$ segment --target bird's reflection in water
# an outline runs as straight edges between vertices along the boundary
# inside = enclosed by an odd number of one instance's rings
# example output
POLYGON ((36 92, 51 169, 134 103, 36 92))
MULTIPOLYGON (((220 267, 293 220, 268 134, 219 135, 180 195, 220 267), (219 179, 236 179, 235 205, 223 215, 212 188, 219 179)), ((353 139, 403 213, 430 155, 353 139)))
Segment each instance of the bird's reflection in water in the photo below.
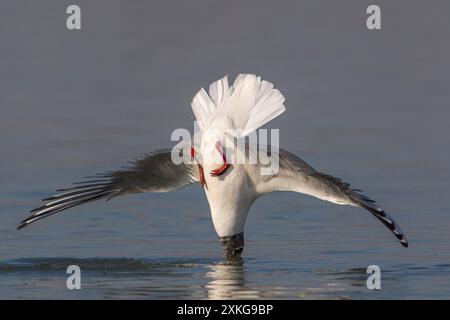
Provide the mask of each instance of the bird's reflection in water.
POLYGON ((258 290, 253 290, 246 288, 245 281, 245 273, 244 262, 242 258, 234 260, 229 260, 216 264, 209 265, 210 271, 207 272, 205 276, 210 280, 206 286, 207 292, 207 297, 210 299, 255 299, 260 298, 260 294, 258 290))

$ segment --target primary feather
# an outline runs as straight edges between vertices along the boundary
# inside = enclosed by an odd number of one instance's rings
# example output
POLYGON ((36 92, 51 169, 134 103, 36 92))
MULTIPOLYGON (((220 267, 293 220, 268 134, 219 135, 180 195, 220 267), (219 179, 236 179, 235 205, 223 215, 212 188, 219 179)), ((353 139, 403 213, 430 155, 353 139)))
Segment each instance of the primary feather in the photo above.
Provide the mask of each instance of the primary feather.
MULTIPOLYGON (((121 170, 113 171, 102 174, 98 174, 83 181, 74 183, 74 186, 56 190, 59 193, 44 199, 45 204, 32 210, 30 216, 21 221, 18 229, 23 228, 31 223, 54 214, 82 204, 101 199, 108 200, 115 197, 126 194, 145 192, 166 192, 176 190, 190 184, 198 181, 198 170, 196 166, 182 163, 178 165, 171 162, 171 150, 159 150, 133 162, 131 166, 121 170)), ((184 149, 190 150, 190 144, 188 144, 179 152, 186 152, 184 149)))

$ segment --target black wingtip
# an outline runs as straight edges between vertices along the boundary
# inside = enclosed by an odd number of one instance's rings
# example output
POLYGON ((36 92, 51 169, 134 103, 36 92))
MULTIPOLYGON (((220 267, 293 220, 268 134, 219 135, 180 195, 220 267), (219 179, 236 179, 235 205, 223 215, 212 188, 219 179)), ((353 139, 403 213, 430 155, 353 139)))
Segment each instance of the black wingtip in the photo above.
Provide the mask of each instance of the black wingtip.
POLYGON ((29 224, 25 223, 21 223, 17 228, 17 230, 21 230, 22 229, 29 224))
MULTIPOLYGON (((400 243, 404 248, 408 248, 409 244, 407 239, 393 218, 388 215, 384 210, 377 206, 374 206, 372 201, 368 203, 366 199, 363 199, 368 197, 364 196, 359 198, 357 203, 362 207, 366 209, 370 212, 384 225, 391 231, 400 243)), ((360 196, 359 194, 356 195, 360 196)))
POLYGON ((406 238, 403 236, 403 239, 400 240, 399 238, 401 244, 403 247, 408 248, 409 244, 406 238))

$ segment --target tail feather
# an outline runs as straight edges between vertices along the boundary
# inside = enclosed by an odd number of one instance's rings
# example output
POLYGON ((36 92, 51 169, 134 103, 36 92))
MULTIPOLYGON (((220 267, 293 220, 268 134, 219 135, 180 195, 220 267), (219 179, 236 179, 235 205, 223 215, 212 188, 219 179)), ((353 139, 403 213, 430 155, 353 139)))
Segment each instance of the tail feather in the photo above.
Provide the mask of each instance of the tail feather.
POLYGON ((202 131, 208 125, 214 114, 216 107, 214 103, 202 87, 199 92, 195 95, 191 104, 192 109, 197 120, 200 128, 202 131))
POLYGON ((248 114, 244 122, 240 124, 242 129, 241 136, 245 136, 264 125, 285 111, 285 107, 283 103, 285 99, 279 90, 273 88, 273 84, 267 81, 263 80, 258 76, 250 74, 241 74, 236 79, 233 85, 234 89, 233 88, 232 96, 238 103, 243 110, 236 114, 248 114))
POLYGON ((285 111, 285 106, 283 105, 284 97, 279 91, 275 89, 271 89, 271 90, 263 94, 260 99, 252 110, 250 114, 249 120, 242 134, 244 136, 257 129, 275 118, 281 114, 285 111))
POLYGON ((214 82, 209 86, 209 95, 215 104, 216 108, 220 106, 222 102, 228 98, 230 93, 230 89, 228 84, 228 80, 227 76, 224 77, 214 82))
POLYGON ((232 118, 236 129, 241 129, 241 137, 247 135, 275 118, 285 111, 284 101, 285 99, 279 90, 273 88, 273 84, 267 81, 261 80, 261 77, 251 74, 239 74, 230 88, 228 82, 227 76, 212 83, 209 88, 209 96, 203 88, 195 95, 191 104, 192 108, 201 130, 205 129, 217 116, 222 115, 232 118))

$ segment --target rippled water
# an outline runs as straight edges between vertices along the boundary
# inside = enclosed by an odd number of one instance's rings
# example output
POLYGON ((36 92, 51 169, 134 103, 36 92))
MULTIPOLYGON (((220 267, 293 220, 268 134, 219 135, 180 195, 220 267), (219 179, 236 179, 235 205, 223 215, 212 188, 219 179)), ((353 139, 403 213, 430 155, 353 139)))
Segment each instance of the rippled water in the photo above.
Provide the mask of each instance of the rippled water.
MULTIPOLYGON (((262 259, 247 258, 242 261, 231 264, 212 259, 162 258, 156 259, 104 258, 81 259, 69 258, 33 258, 1 263, 3 298, 11 298, 7 294, 19 287, 25 289, 15 293, 13 298, 21 298, 108 299, 258 299, 336 299, 363 298, 390 298, 393 294, 398 298, 414 298, 422 296, 415 294, 405 294, 404 290, 411 286, 399 285, 400 279, 416 278, 417 284, 423 286, 429 272, 442 272, 450 265, 440 265, 429 268, 403 266, 391 267, 384 272, 381 292, 369 292, 364 285, 367 277, 365 268, 336 269, 328 267, 317 267, 309 269, 294 262, 289 263, 262 259), (61 285, 66 281, 65 274, 66 266, 75 264, 82 268, 82 289, 70 291, 61 285)), ((430 297, 438 297, 446 291, 438 287, 430 297)))
POLYGON ((65 2, 42 0, 37 8, 27 1, 2 1, 0 5, 0 109, 0 298, 90 299, 123 298, 163 299, 176 298, 267 298, 312 299, 450 298, 450 268, 450 123, 448 77, 450 62, 450 33, 447 16, 450 5, 442 0, 430 5, 417 1, 380 2, 383 12, 383 29, 372 33, 365 29, 365 9, 359 1, 346 1, 344 7, 333 1, 283 1, 279 3, 246 0, 239 4, 198 0, 192 1, 156 1, 136 4, 117 1, 79 1, 83 16, 82 32, 65 31, 65 2), (280 129, 281 146, 301 156, 316 168, 343 178, 375 199, 396 218, 410 240, 410 247, 404 250, 382 225, 361 209, 338 206, 293 193, 272 194, 258 200, 250 214, 245 231, 246 247, 241 262, 227 265, 211 223, 207 202, 198 185, 168 194, 142 194, 86 205, 42 221, 17 232, 17 223, 51 191, 87 175, 117 168, 138 155, 169 145, 173 128, 193 128, 189 101, 199 88, 227 73, 233 78, 238 72, 255 72, 274 82, 286 95, 287 112, 270 125, 280 129), (366 289, 366 266, 378 264, 382 271, 382 289, 374 292, 366 289), (82 290, 66 290, 66 267, 72 264, 81 266, 82 290))

